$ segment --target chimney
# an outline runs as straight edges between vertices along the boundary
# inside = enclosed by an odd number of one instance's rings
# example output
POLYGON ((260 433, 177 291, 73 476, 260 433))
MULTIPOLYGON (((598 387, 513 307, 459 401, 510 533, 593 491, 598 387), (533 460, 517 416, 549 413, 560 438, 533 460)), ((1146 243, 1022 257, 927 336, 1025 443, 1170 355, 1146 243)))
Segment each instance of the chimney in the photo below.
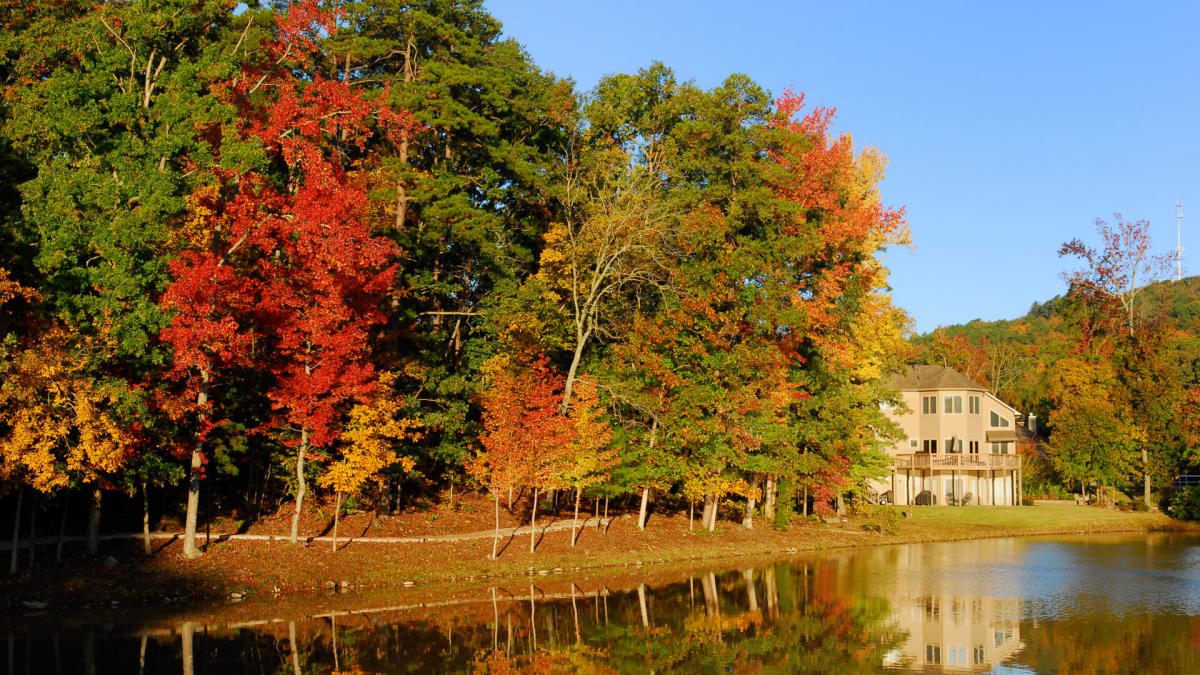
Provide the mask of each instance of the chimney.
POLYGON ((1032 433, 1036 435, 1037 433, 1037 416, 1033 414, 1028 414, 1026 421, 1026 426, 1028 430, 1032 433))

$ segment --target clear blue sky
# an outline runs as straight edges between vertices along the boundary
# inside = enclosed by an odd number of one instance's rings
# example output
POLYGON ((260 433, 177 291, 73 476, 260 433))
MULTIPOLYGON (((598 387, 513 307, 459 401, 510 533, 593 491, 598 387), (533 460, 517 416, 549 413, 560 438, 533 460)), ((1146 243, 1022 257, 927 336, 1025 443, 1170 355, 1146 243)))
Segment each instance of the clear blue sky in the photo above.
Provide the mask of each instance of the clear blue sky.
POLYGON ((488 0, 487 7, 543 68, 573 79, 585 91, 607 73, 632 72, 658 59, 704 88, 716 85, 732 72, 743 72, 777 95, 788 87, 807 93, 807 102, 838 108, 837 130, 851 132, 857 144, 880 147, 891 162, 883 190, 886 203, 906 206, 916 248, 890 250, 886 257, 896 301, 914 317, 918 332, 968 320, 1013 318, 1066 289, 1058 274, 1071 263, 1056 256, 1058 245, 1076 236, 1095 241, 1094 219, 1121 212, 1129 219, 1150 219, 1156 250, 1175 248, 1174 201, 1184 202, 1184 265, 1200 256, 1200 211, 1200 3, 752 2, 740 6, 726 2, 488 0))

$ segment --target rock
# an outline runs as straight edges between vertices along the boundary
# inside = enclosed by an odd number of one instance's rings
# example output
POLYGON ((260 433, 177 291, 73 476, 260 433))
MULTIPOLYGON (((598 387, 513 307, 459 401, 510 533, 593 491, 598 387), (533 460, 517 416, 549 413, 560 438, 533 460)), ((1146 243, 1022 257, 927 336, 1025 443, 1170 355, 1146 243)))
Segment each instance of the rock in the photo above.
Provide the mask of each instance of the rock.
POLYGON ((349 589, 350 585, 348 581, 343 580, 341 581, 340 581, 338 585, 340 589, 344 591, 345 590, 349 589))
POLYGON ((410 587, 414 585, 414 581, 404 581, 402 586, 409 587, 410 587))
POLYGON ((39 601, 26 600, 21 602, 22 606, 28 609, 32 609, 36 610, 45 609, 48 607, 48 603, 39 601))
POLYGON ((557 567, 552 570, 556 574, 560 574, 563 572, 563 568, 559 567, 557 567))
POLYGON ((111 569, 117 566, 118 562, 114 557, 110 556, 106 556, 102 561, 102 566, 106 569, 111 569))
POLYGON ((228 596, 233 600, 239 600, 243 598, 245 596, 241 593, 237 592, 233 592, 228 596))
POLYGON ((330 589, 335 588, 337 584, 334 581, 330 580, 325 582, 324 586, 330 589))
POLYGON ((538 570, 538 575, 547 575, 549 574, 549 570, 538 570))

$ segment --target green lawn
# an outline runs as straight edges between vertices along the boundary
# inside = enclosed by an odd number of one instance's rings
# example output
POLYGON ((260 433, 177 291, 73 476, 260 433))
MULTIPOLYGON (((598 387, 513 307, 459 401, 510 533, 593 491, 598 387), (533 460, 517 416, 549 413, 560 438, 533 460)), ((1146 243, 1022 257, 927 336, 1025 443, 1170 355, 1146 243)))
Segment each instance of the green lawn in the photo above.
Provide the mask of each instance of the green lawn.
MULTIPOLYGON (((914 507, 912 520, 905 519, 903 527, 933 535, 940 531, 949 530, 965 534, 972 529, 977 537, 979 527, 995 528, 998 534, 1031 534, 1041 532, 1143 530, 1148 529, 1186 529, 1189 525, 1174 520, 1159 512, 1140 513, 1065 504, 1039 504, 1034 506, 1008 507, 914 507)), ((908 507, 893 507, 902 511, 908 507)))

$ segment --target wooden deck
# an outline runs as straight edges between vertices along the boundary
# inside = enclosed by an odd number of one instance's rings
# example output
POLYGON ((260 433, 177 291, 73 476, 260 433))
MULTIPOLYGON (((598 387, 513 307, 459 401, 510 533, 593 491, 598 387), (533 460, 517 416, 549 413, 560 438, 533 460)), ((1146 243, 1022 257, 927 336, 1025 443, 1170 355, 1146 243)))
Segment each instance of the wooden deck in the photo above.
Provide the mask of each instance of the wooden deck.
POLYGON ((1021 456, 1013 454, 976 454, 964 453, 942 454, 917 453, 913 454, 895 456, 895 470, 951 470, 974 471, 999 470, 1021 470, 1021 456))

